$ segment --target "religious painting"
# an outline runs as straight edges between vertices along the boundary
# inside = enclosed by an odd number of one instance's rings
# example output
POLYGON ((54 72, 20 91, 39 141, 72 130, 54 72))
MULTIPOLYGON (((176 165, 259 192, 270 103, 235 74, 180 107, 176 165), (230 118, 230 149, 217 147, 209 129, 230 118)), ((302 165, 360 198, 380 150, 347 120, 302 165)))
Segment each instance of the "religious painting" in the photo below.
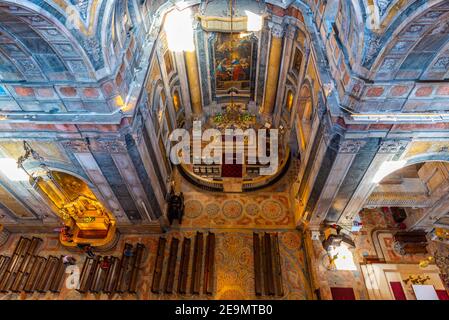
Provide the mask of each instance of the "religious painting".
POLYGON ((246 92, 250 90, 252 57, 252 42, 250 37, 240 34, 236 34, 218 33, 214 48, 215 54, 215 72, 217 93, 225 94, 232 90, 239 92, 246 92))
POLYGON ((302 62, 302 52, 297 48, 296 48, 294 57, 293 62, 292 69, 295 74, 295 75, 299 76, 301 68, 302 62))

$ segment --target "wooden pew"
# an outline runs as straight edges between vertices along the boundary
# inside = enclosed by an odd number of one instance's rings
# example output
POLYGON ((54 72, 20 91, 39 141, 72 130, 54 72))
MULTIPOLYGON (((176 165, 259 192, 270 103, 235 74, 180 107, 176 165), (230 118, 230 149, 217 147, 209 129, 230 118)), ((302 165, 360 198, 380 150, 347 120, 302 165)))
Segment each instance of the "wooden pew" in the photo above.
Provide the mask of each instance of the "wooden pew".
POLYGON ((152 283, 152 287, 151 291, 154 293, 159 293, 161 289, 161 284, 162 272, 165 254, 165 249, 167 240, 166 239, 161 237, 159 240, 157 254, 154 267, 153 278, 152 283))
POLYGON ((130 263, 131 257, 129 257, 125 256, 125 251, 130 250, 132 250, 133 246, 131 244, 127 243, 126 242, 123 252, 121 262, 121 267, 119 272, 117 284, 116 288, 116 292, 120 293, 124 293, 128 288, 127 282, 126 280, 126 276, 128 269, 130 263))
POLYGON ((106 276, 104 287, 103 291, 108 294, 110 294, 114 292, 116 288, 118 279, 118 275, 120 271, 121 266, 120 259, 115 257, 111 257, 111 261, 110 259, 111 264, 106 276))
POLYGON ((165 280, 164 291, 169 294, 173 293, 173 289, 175 277, 176 269, 176 264, 178 253, 179 240, 177 238, 173 238, 171 241, 169 257, 165 280))
POLYGON ((194 252, 192 270, 192 277, 191 290, 192 294, 199 294, 201 285, 201 278, 203 266, 203 251, 204 247, 203 234, 199 232, 197 232, 195 239, 194 252))
POLYGON ((35 255, 31 257, 23 273, 19 290, 22 291, 24 291, 26 283, 27 283, 33 269, 38 257, 35 255))
POLYGON ((28 293, 33 293, 36 289, 38 283, 39 277, 43 272, 47 259, 42 257, 36 257, 36 259, 33 265, 28 278, 26 281, 24 288, 24 291, 28 293))
POLYGON ((181 294, 187 294, 188 269, 190 261, 191 239, 187 238, 184 238, 183 243, 181 257, 180 268, 178 282, 178 293, 181 294))
POLYGON ((21 292, 25 283, 26 279, 28 275, 27 273, 31 268, 31 263, 33 263, 38 248, 42 242, 42 239, 33 237, 29 246, 22 259, 17 264, 18 268, 16 273, 13 274, 13 278, 12 283, 10 289, 13 292, 21 292))
POLYGON ((137 293, 138 277, 139 272, 143 261, 144 251, 145 251, 145 247, 144 245, 139 243, 137 246, 134 256, 134 259, 131 273, 130 282, 128 290, 131 293, 137 293))
POLYGON ((263 276, 262 267, 261 248, 260 239, 259 235, 257 233, 253 233, 253 241, 254 261, 255 283, 255 290, 256 296, 260 296, 263 295, 263 291, 262 280, 263 276))
POLYGON ((87 257, 83 266, 80 278, 80 284, 78 289, 76 290, 82 293, 87 293, 91 285, 93 276, 93 273, 98 262, 98 258, 92 259, 94 258, 88 258, 87 257))
POLYGON ((22 237, 19 240, 17 245, 9 262, 8 266, 0 283, 0 292, 4 293, 8 292, 12 284, 27 250, 32 241, 26 238, 22 237))
POLYGON ((274 281, 273 272, 273 265, 272 252, 271 239, 270 234, 266 233, 265 233, 263 238, 264 244, 264 254, 263 258, 265 262, 264 265, 264 272, 265 278, 264 276, 265 284, 265 293, 268 295, 275 295, 274 281))
POLYGON ((273 259, 273 263, 274 269, 273 267, 274 280, 275 294, 278 296, 284 296, 283 285, 282 275, 281 262, 278 234, 273 234, 272 237, 273 259))
POLYGON ((5 274, 9 264, 10 258, 11 257, 4 256, 0 256, 0 282, 2 282, 2 280, 5 274))
POLYGON ((98 293, 102 291, 103 289, 102 285, 102 281, 103 269, 101 268, 101 264, 100 259, 103 257, 98 257, 97 262, 93 271, 92 280, 90 284, 90 286, 89 291, 93 293, 98 293))
POLYGON ((204 293, 209 295, 213 295, 214 274, 215 252, 215 233, 209 233, 207 237, 206 248, 205 264, 204 281, 204 293))
POLYGON ((53 256, 50 256, 47 261, 40 277, 37 285, 36 290, 41 293, 45 293, 49 291, 53 278, 53 276, 56 270, 59 259, 53 256))
POLYGON ((56 264, 55 271, 51 282, 50 283, 50 291, 53 293, 59 293, 61 289, 64 278, 65 270, 65 266, 63 262, 63 257, 65 256, 60 256, 56 264))

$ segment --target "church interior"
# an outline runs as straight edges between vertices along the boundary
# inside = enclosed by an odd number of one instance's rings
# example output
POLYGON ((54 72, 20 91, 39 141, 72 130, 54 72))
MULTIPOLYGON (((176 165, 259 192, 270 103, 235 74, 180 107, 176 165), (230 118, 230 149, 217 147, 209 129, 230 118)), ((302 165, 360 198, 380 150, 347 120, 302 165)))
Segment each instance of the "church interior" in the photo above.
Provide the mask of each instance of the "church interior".
POLYGON ((0 0, 0 300, 449 300, 449 0, 24 0, 0 0), (176 131, 188 137, 187 144, 176 150, 176 131), (268 136, 269 141, 249 139, 250 130, 268 136), (200 151, 214 143, 213 156, 200 151), (214 132, 217 136, 198 136, 198 130, 214 132), (228 133, 245 131, 242 141, 228 133), (173 162, 177 155, 194 161, 173 162))

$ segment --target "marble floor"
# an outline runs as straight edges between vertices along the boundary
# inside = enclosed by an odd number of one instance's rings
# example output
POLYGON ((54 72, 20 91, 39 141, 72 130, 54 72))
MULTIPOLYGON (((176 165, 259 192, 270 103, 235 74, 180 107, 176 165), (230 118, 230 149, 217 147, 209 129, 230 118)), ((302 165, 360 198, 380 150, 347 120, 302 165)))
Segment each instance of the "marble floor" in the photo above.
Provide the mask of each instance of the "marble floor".
MULTIPOLYGON (((0 299, 87 299, 91 300, 148 299, 257 299, 254 291, 253 232, 277 232, 279 236, 281 263, 285 295, 279 299, 310 299, 309 274, 304 252, 302 234, 295 229, 293 212, 291 211, 287 185, 289 177, 287 176, 273 186, 263 191, 241 194, 222 194, 205 192, 183 181, 178 181, 176 188, 184 193, 186 206, 185 215, 182 225, 175 224, 171 231, 162 235, 151 234, 121 235, 117 245, 114 249, 100 254, 120 257, 125 243, 143 243, 146 248, 144 259, 141 268, 137 294, 81 294, 73 288, 73 280, 81 270, 85 257, 79 252, 70 252, 77 260, 77 265, 68 269, 61 294, 14 294, 16 293, 0 294, 0 299), (214 232, 216 236, 214 293, 212 296, 202 295, 155 294, 151 292, 151 286, 158 242, 160 235, 170 240, 175 237, 179 239, 186 237, 194 239, 196 231, 214 232)), ((44 240, 38 255, 46 257, 50 255, 58 256, 67 253, 67 249, 61 246, 56 234, 27 234, 26 237, 38 236, 44 240)), ((5 245, 0 248, 0 254, 11 255, 21 234, 12 234, 5 245)), ((179 272, 180 256, 179 254, 176 268, 179 272)), ((166 245, 166 257, 170 246, 166 245)))
MULTIPOLYGON (((81 270, 85 256, 78 252, 70 252, 77 260, 77 266, 66 269, 66 278, 60 294, 42 294, 38 293, 30 294, 23 293, 19 294, 14 293, 0 294, 0 300, 19 299, 80 299, 99 300, 156 299, 256 299, 254 291, 253 251, 252 246, 252 232, 233 231, 215 232, 216 236, 215 277, 214 292, 213 296, 199 295, 177 295, 155 294, 151 292, 151 285, 159 235, 125 235, 121 237, 115 249, 105 252, 101 252, 101 255, 109 255, 120 256, 126 242, 134 244, 143 243, 146 249, 140 272, 138 286, 139 290, 137 294, 81 294, 77 292, 71 283, 76 275, 81 270)), ((307 299, 310 295, 307 267, 304 254, 301 249, 302 241, 301 233, 295 231, 279 232, 281 260, 285 295, 282 299, 307 299)), ((69 253, 59 243, 57 235, 37 234, 26 237, 37 236, 44 240, 39 252, 40 256, 47 257, 51 255, 57 256, 69 253)), ((0 250, 2 255, 11 255, 21 235, 15 233, 0 250)), ((171 232, 163 236, 169 240, 174 237, 180 239, 184 237, 194 238, 195 232, 171 232)), ((178 256, 177 269, 179 271, 180 258, 178 256)), ((166 246, 166 258, 170 247, 166 246)), ((191 255, 193 255, 193 245, 191 255)), ((168 259, 164 259, 166 264, 168 259)))

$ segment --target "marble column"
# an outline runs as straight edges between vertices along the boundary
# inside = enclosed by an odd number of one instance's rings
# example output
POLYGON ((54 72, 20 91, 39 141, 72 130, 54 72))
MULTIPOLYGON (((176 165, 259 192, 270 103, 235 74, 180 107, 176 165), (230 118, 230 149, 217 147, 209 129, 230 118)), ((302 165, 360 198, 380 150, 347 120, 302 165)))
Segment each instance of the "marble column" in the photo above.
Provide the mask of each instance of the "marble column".
POLYGON ((282 58, 283 43, 284 29, 281 25, 274 23, 270 23, 269 26, 271 29, 271 41, 269 59, 266 80, 265 98, 264 98, 262 110, 262 114, 267 117, 272 116, 275 107, 276 101, 276 97, 279 81, 280 70, 282 58))
POLYGON ((199 77, 199 72, 196 51, 190 52, 185 52, 185 56, 186 68, 188 80, 190 91, 191 105, 194 118, 201 116, 202 112, 202 104, 201 89, 201 85, 199 77))
POLYGON ((185 57, 184 53, 179 52, 175 52, 174 55, 178 74, 180 83, 181 94, 182 104, 184 107, 186 120, 190 119, 192 114, 192 110, 191 106, 190 97, 189 87, 186 68, 185 57))
POLYGON ((283 102, 286 91, 286 85, 287 75, 289 70, 292 53, 294 38, 295 40, 296 32, 297 28, 292 25, 288 25, 285 38, 283 52, 282 56, 281 69, 279 76, 277 94, 275 106, 277 109, 275 110, 276 114, 274 121, 276 126, 278 127, 282 113, 283 106, 284 108, 283 102))
POLYGON ((355 140, 345 140, 340 143, 339 151, 331 170, 331 173, 327 179, 314 211, 312 212, 309 224, 309 229, 314 230, 318 230, 321 224, 325 219, 328 212, 337 193, 357 154, 366 142, 362 140, 359 141, 355 140))
POLYGON ((441 218, 445 217, 449 210, 449 185, 447 184, 443 186, 438 188, 439 189, 437 193, 431 195, 432 199, 433 197, 440 198, 430 207, 415 211, 411 214, 409 214, 404 222, 408 229, 413 230, 425 230, 429 231, 433 229, 436 222, 441 218))
POLYGON ((376 175, 380 172, 385 162, 390 161, 399 153, 405 149, 408 144, 408 141, 401 141, 389 140, 381 143, 378 151, 371 163, 363 178, 337 222, 339 224, 347 225, 352 223, 354 217, 358 214, 365 204, 367 200, 378 184, 375 180, 376 175))

